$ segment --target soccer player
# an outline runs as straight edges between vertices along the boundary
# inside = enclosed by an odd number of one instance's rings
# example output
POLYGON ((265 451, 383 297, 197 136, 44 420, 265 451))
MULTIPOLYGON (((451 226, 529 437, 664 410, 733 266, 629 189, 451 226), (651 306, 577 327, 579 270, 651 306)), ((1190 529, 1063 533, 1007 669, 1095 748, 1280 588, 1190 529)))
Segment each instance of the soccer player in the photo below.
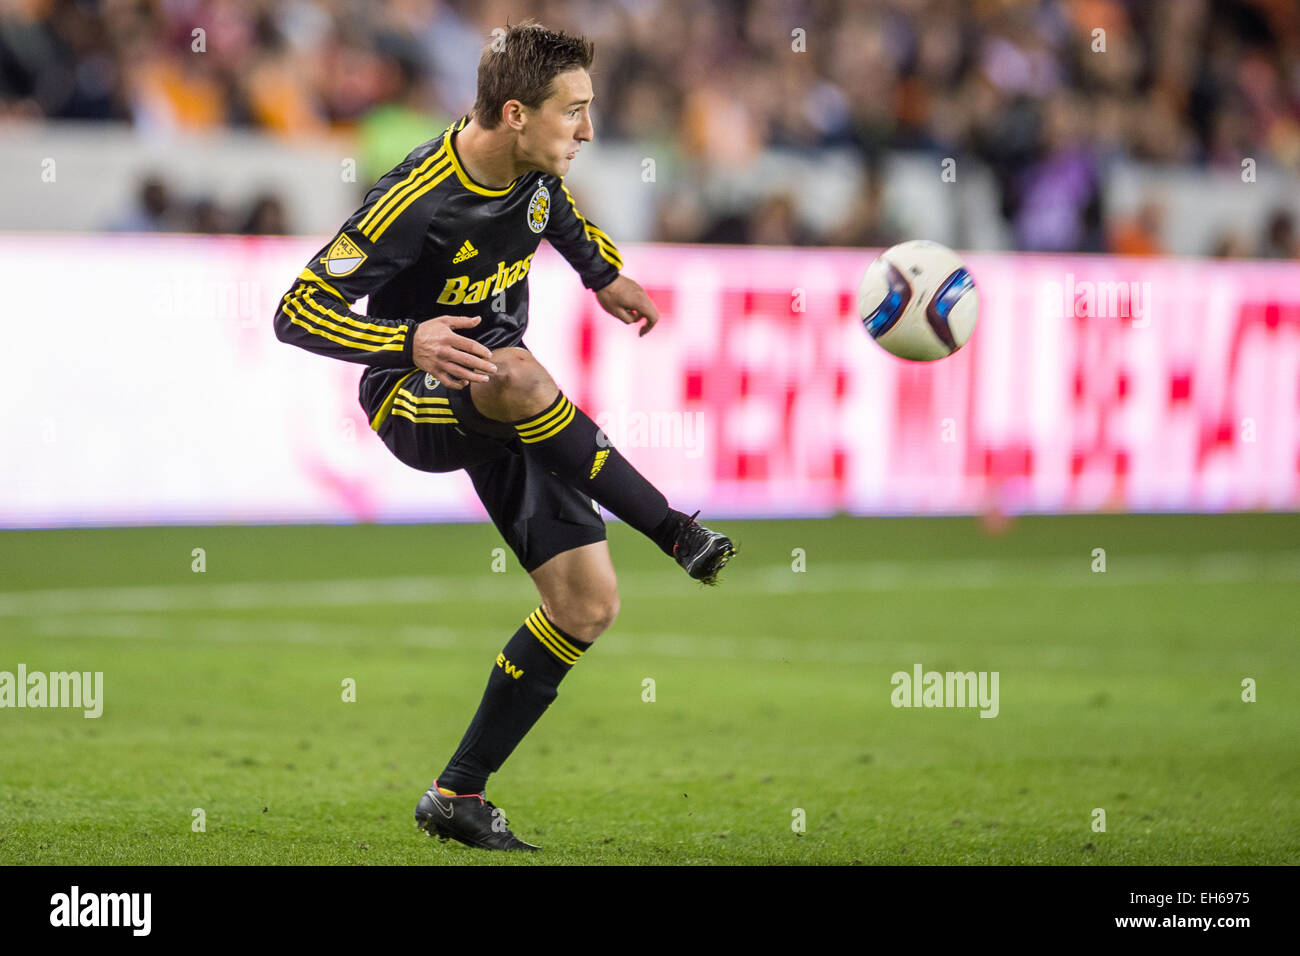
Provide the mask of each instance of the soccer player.
POLYGON ((565 257, 608 313, 647 334, 658 320, 657 309, 639 284, 621 273, 622 259, 607 235, 581 215, 562 180, 582 144, 592 140, 590 67, 594 48, 589 41, 528 23, 512 27, 481 56, 474 109, 379 180, 344 226, 310 261, 280 301, 275 320, 277 338, 317 353, 366 365, 358 391, 371 426, 393 454, 408 466, 433 473, 466 469, 490 517, 535 583, 542 600, 497 656, 483 698, 456 752, 416 805, 416 822, 428 835, 489 849, 537 850, 516 837, 484 792, 487 783, 557 695, 557 685, 616 617, 620 602, 599 504, 653 541, 696 579, 712 585, 735 550, 730 540, 674 509, 565 395, 523 343, 528 313, 527 274, 542 237, 565 257), (351 305, 368 294, 368 316, 353 311, 351 305))

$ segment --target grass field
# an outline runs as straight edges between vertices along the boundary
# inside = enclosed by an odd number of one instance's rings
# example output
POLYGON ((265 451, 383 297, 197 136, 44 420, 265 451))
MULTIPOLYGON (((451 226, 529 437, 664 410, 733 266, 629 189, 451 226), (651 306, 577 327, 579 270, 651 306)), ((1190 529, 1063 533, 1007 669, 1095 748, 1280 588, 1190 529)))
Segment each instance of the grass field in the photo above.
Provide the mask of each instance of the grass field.
POLYGON ((539 855, 491 855, 429 840, 413 828, 413 805, 459 740, 499 649, 537 602, 512 556, 507 574, 489 570, 498 537, 490 526, 108 529, 0 533, 0 671, 103 671, 104 715, 87 720, 80 710, 0 709, 0 864, 956 863, 1139 864, 1300 863, 1300 515, 1209 517, 1115 516, 1024 519, 992 538, 972 519, 721 523, 743 547, 718 589, 701 589, 633 531, 610 527, 624 606, 619 620, 562 684, 558 700, 488 788, 520 836, 546 847, 539 855), (894 708, 891 674, 924 670, 999 672, 999 715, 984 720, 975 709, 894 708), (1242 702, 1242 680, 1256 680, 1258 701, 1242 702), (1094 548, 1105 548, 1106 572, 1092 571, 1094 548), (792 550, 804 549, 807 570, 792 571, 792 550), (344 679, 355 679, 356 702, 342 701, 344 679), (192 832, 194 809, 204 810, 207 832, 192 832), (1092 830, 1095 807, 1106 811, 1106 832, 1092 830), (194 548, 204 548, 206 571, 192 571, 194 548), (655 701, 643 701, 644 679, 654 679, 655 701), (806 816, 806 833, 793 832, 796 809, 806 816))

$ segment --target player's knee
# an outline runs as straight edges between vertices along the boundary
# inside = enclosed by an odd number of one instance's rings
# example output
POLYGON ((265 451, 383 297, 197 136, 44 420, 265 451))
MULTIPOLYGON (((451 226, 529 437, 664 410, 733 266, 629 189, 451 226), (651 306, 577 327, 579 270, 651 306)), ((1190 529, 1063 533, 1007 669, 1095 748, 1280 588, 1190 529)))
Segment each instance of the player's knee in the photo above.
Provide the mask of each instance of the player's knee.
POLYGON ((615 586, 595 591, 589 591, 548 610, 548 614, 558 627, 581 641, 591 642, 612 625, 618 614, 620 607, 619 597, 615 586))
POLYGON ((604 599, 598 608, 597 621, 602 632, 612 626, 620 610, 620 600, 616 589, 612 589, 604 599))
POLYGON ((556 387, 548 373, 528 350, 516 347, 493 349, 491 360, 498 370, 493 374, 491 384, 494 390, 516 399, 535 398, 546 398, 556 387))

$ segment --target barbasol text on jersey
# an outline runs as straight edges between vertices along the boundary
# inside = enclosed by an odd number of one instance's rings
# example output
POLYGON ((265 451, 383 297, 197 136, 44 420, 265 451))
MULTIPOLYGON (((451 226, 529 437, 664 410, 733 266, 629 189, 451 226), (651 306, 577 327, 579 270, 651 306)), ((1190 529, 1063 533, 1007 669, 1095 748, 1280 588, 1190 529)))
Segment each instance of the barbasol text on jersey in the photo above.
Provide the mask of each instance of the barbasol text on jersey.
POLYGON ((499 261, 495 273, 492 277, 471 283, 469 275, 456 276, 448 278, 442 291, 437 300, 439 304, 449 305, 478 303, 488 297, 512 286, 527 276, 535 252, 507 267, 505 261, 499 261))

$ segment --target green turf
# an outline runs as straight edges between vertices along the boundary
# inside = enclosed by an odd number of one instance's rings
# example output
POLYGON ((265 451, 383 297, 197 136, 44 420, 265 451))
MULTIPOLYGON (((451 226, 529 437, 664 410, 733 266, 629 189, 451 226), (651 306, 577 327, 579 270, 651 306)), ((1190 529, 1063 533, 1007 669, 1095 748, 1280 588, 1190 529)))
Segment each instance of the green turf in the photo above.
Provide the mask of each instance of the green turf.
POLYGON ((973 519, 728 523, 743 549, 717 589, 701 589, 627 528, 610 529, 622 596, 621 618, 563 683, 559 699, 489 787, 517 831, 546 852, 505 858, 430 841, 412 827, 413 804, 458 741, 501 646, 537 601, 512 557, 506 574, 490 570, 498 539, 490 526, 116 529, 0 533, 0 669, 104 671, 105 707, 99 720, 68 710, 0 709, 0 863, 403 864, 458 863, 1300 863, 1300 515, 1214 517, 1123 516, 1023 519, 992 537, 973 519), (895 709, 889 677, 919 663, 929 670, 998 671, 1000 715, 985 720, 973 709, 895 709), (1257 680, 1257 703, 1240 700, 1244 677, 1257 680), (1106 573, 1092 572, 1094 548, 1106 549, 1106 573), (193 548, 205 549, 206 572, 191 571, 193 548), (193 808, 206 811, 206 832, 191 831, 193 808), (343 679, 356 680, 357 702, 342 701, 343 679), (1106 810, 1106 832, 1093 832, 1093 808, 1106 810), (804 549, 806 571, 792 571, 793 549, 804 549), (655 702, 642 701, 644 679, 655 680, 655 702), (795 809, 805 811, 806 833, 792 830, 795 809))

